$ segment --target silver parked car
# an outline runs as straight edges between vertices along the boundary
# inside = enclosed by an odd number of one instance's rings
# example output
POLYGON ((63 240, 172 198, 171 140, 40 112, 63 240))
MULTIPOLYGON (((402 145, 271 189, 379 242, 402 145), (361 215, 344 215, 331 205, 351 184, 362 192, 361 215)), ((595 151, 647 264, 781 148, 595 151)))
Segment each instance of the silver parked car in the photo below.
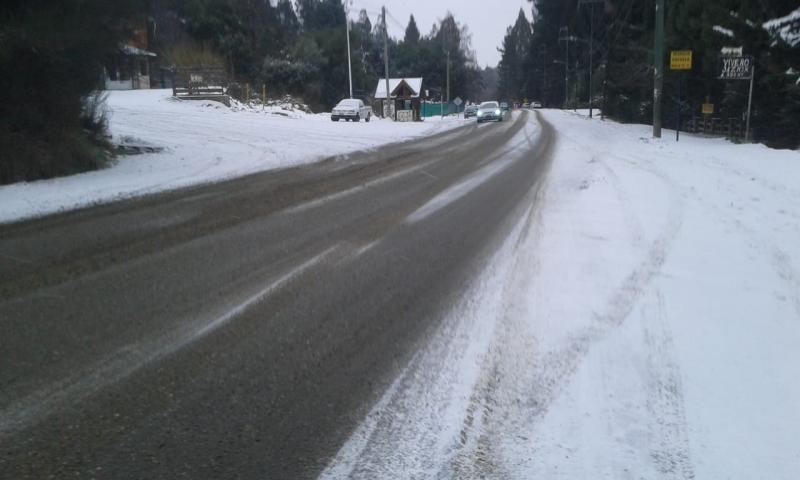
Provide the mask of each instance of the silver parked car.
POLYGON ((477 122, 482 123, 486 121, 495 121, 502 122, 504 118, 504 113, 501 108, 499 103, 495 101, 489 101, 481 104, 478 109, 477 116, 477 122))

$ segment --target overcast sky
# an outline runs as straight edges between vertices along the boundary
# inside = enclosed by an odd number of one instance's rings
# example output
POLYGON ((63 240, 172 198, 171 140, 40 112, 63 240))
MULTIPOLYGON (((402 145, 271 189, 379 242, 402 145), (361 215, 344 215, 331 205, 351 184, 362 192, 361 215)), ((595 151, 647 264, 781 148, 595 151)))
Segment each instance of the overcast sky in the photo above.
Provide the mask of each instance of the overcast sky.
POLYGON ((452 12, 459 23, 468 25, 472 36, 472 43, 480 66, 495 66, 501 58, 497 48, 501 46, 507 27, 515 22, 521 6, 530 20, 531 12, 531 3, 527 0, 352 0, 351 15, 355 19, 362 8, 367 10, 374 25, 380 13, 381 6, 385 5, 388 11, 387 20, 390 35, 402 40, 409 17, 413 12, 420 31, 424 35, 430 32, 431 26, 444 16, 448 10, 452 12))

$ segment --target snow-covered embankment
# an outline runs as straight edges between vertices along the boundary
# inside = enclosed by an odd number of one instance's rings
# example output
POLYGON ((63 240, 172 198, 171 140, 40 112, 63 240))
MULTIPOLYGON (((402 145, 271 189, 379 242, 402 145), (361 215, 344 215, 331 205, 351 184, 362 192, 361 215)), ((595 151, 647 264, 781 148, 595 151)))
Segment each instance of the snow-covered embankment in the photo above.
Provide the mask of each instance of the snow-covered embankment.
POLYGON ((158 153, 123 156, 111 167, 98 171, 49 180, 0 186, 0 223, 126 198, 193 185, 223 180, 267 170, 298 165, 430 134, 461 125, 463 120, 430 118, 424 122, 399 124, 374 118, 370 123, 331 122, 328 114, 311 115, 298 111, 285 111, 278 107, 254 108, 226 107, 219 103, 207 101, 174 101, 169 90, 109 91, 108 104, 111 131, 117 141, 122 139, 164 149, 158 153))

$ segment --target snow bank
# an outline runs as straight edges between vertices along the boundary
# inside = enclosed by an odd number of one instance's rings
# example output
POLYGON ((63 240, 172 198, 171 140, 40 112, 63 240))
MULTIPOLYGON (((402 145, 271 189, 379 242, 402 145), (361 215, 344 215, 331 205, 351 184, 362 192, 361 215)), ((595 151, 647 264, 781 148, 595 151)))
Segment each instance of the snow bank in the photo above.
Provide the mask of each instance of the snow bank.
POLYGON ((800 177, 800 153, 684 135, 678 144, 668 135, 662 140, 651 140, 649 127, 602 123, 559 112, 548 112, 547 116, 562 134, 541 225, 545 232, 530 258, 539 260, 539 271, 531 283, 541 288, 528 297, 523 316, 529 319, 542 351, 564 365, 564 355, 574 356, 572 369, 556 390, 546 412, 529 424, 530 446, 531 461, 524 463, 532 478, 795 478, 800 468, 800 450, 795 439, 800 431, 800 386, 797 382, 800 368, 800 235, 800 190, 792 179, 800 177))
POLYGON ((247 106, 236 102, 229 108, 217 102, 175 100, 167 89, 109 92, 110 127, 115 139, 127 144, 138 144, 164 149, 160 152, 122 157, 108 169, 56 179, 0 187, 0 223, 197 184, 218 181, 262 171, 317 161, 330 156, 344 154, 430 134, 461 125, 462 121, 454 119, 434 119, 419 123, 395 123, 374 118, 370 123, 331 122, 328 114, 312 115, 278 102, 264 108, 247 106))
POLYGON ((800 471, 800 382, 800 186, 800 153, 684 135, 678 144, 671 138, 652 140, 650 127, 617 124, 561 111, 542 111, 560 134, 547 186, 481 277, 477 278, 427 349, 420 352, 387 392, 329 466, 321 478, 501 478, 505 479, 652 478, 794 479, 800 471))

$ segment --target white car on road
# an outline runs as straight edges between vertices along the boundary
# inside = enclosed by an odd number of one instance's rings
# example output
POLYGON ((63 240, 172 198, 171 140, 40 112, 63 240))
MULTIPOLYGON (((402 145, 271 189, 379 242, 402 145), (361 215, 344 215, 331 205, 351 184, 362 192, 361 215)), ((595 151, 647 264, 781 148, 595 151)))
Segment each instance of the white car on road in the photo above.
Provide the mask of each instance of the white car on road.
POLYGON ((362 100, 350 98, 340 101, 333 109, 331 115, 331 120, 337 122, 341 119, 358 122, 362 119, 369 123, 372 115, 372 111, 371 107, 365 105, 362 100))
POLYGON ((502 122, 504 119, 504 113, 499 102, 493 101, 483 102, 479 107, 477 114, 477 122, 482 123, 488 121, 495 121, 502 122))

